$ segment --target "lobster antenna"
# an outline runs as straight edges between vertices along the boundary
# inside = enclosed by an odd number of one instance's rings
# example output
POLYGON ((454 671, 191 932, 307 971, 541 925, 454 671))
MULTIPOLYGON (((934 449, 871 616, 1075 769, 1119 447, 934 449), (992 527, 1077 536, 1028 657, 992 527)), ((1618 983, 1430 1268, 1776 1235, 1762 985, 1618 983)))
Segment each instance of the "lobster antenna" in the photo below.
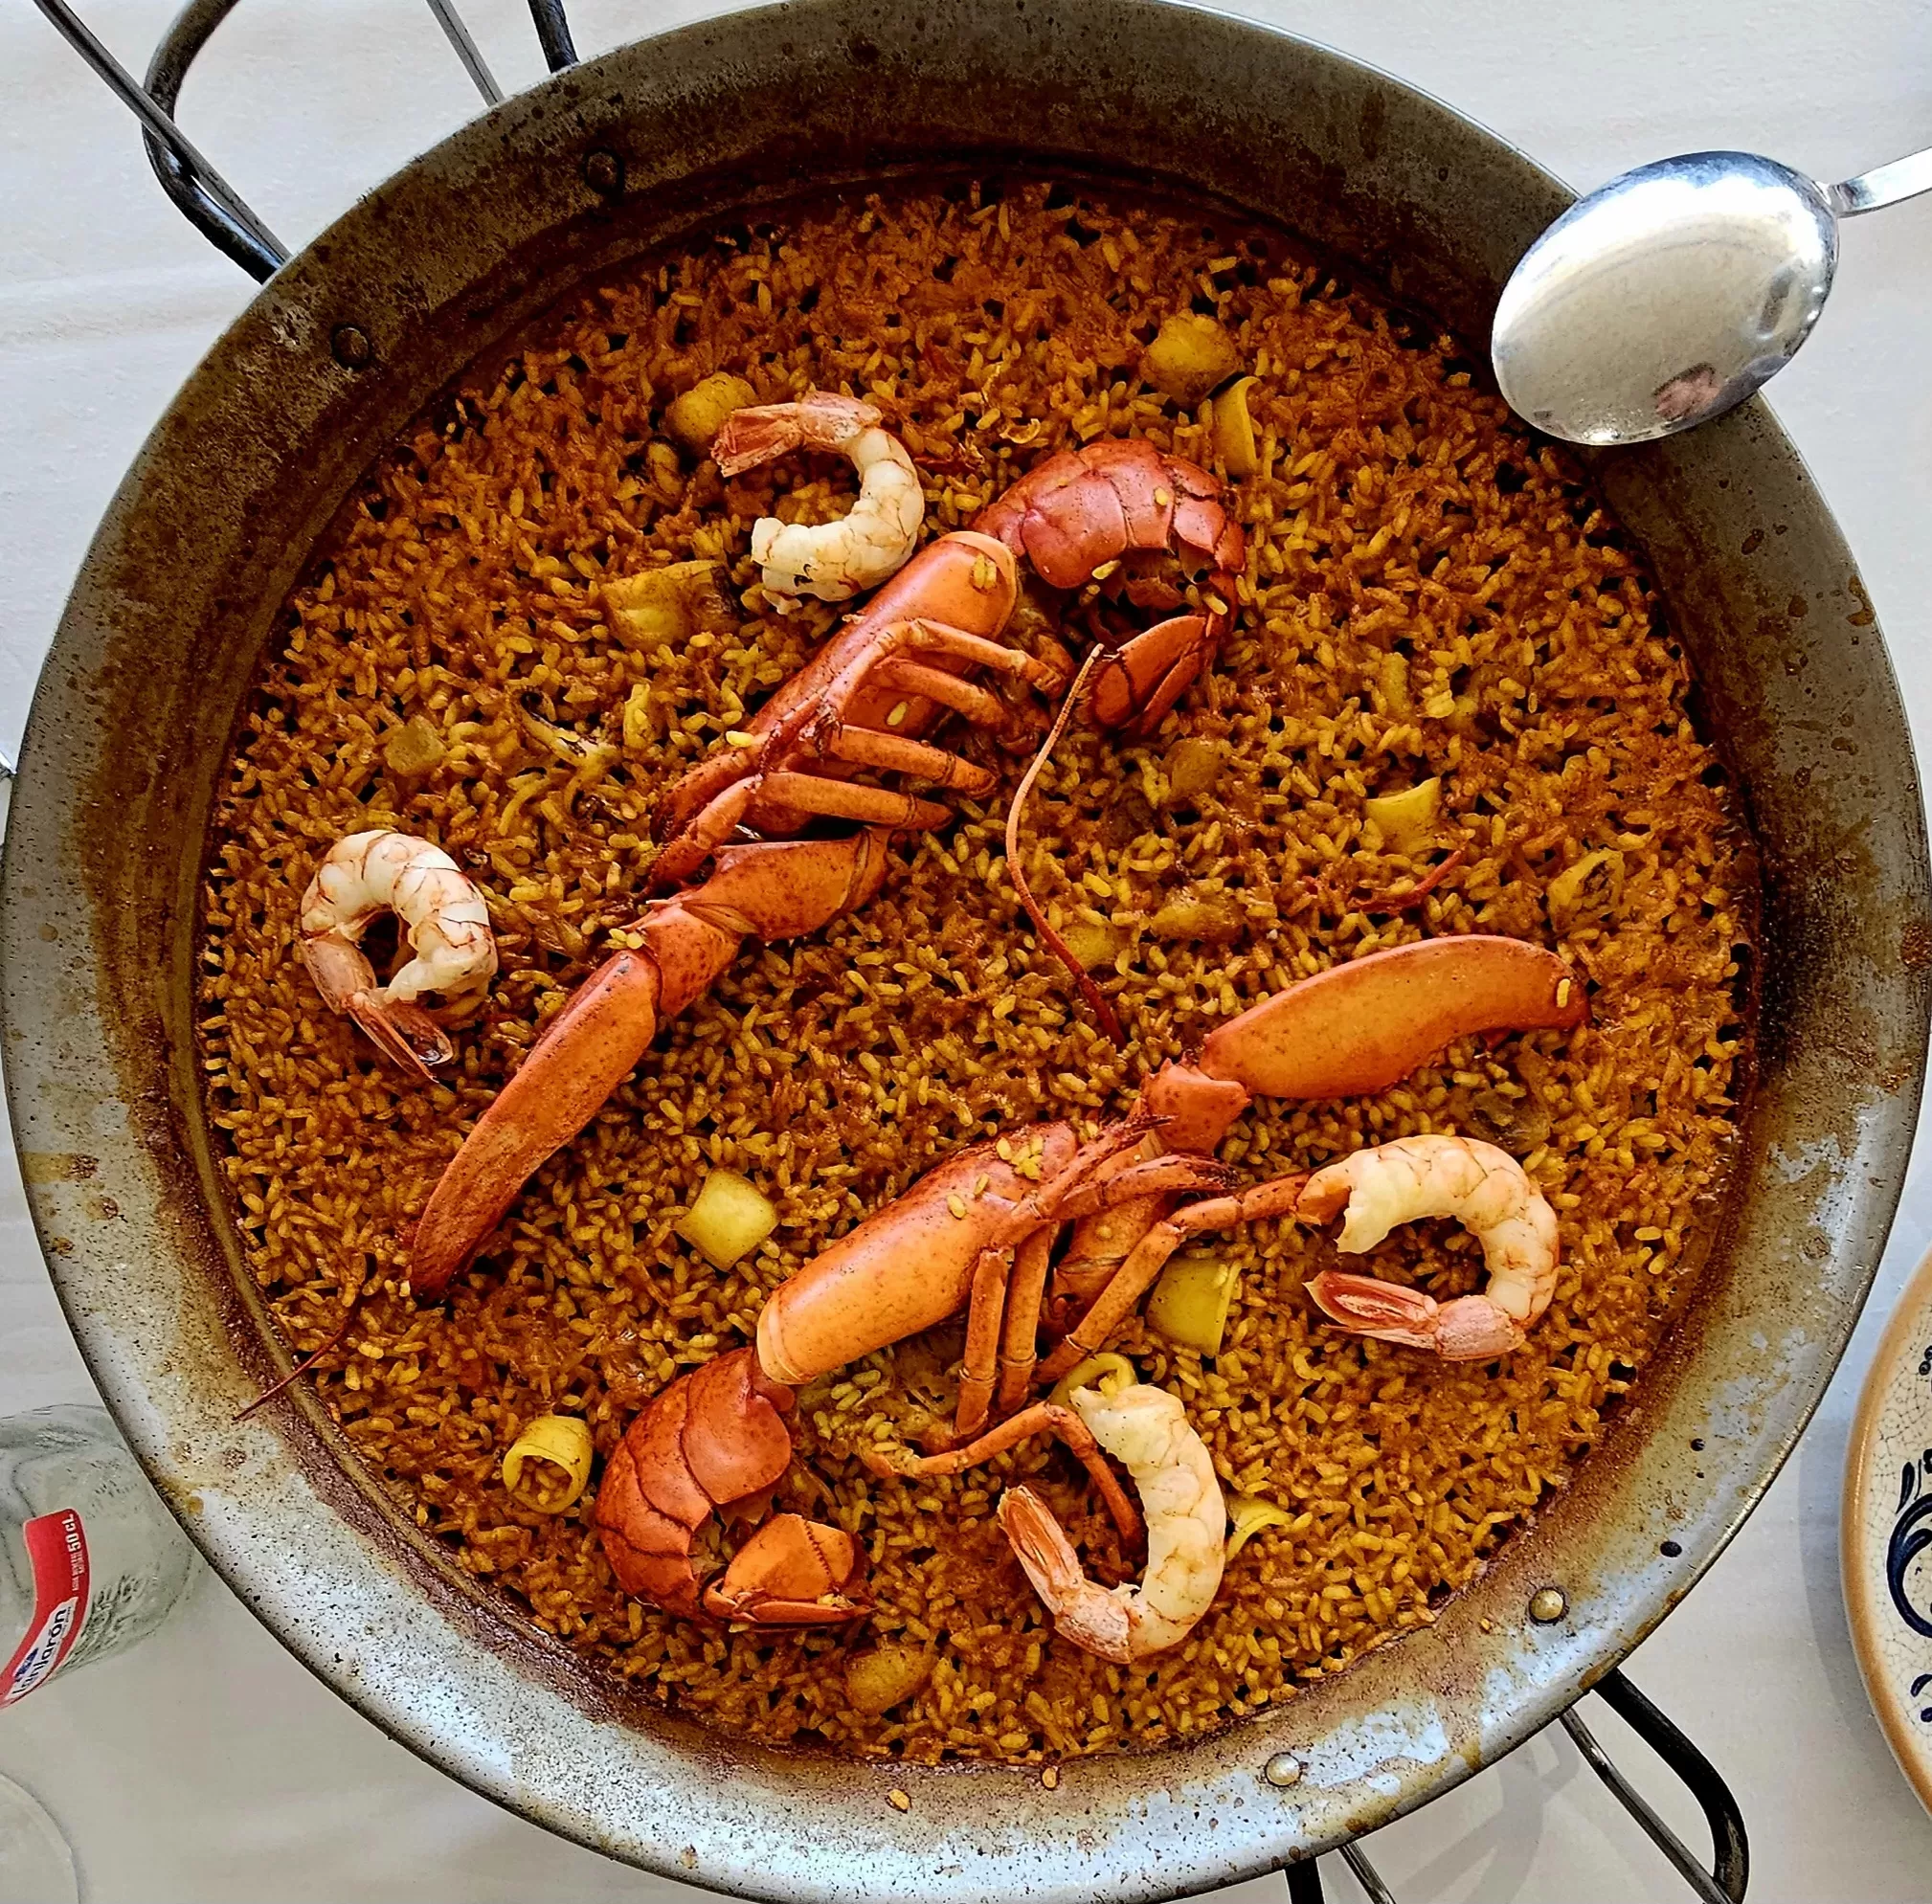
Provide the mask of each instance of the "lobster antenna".
POLYGON ((345 1339, 364 1297, 374 1285, 376 1278, 371 1274, 366 1276, 348 1300, 338 1327, 323 1343, 297 1361, 283 1377, 232 1416, 232 1423, 238 1423, 282 1393, 312 1370, 345 1339))
POLYGON ((1022 907, 1040 936, 1066 967, 1105 1034, 1117 1046, 1124 1043, 1123 1030, 1114 1009, 1048 921, 1028 886, 1020 860, 1019 840, 1025 804, 1033 787, 1066 728, 1102 651, 1097 644, 1088 650, 1045 738, 1023 775, 1009 809, 1005 833, 1007 870, 1022 907))

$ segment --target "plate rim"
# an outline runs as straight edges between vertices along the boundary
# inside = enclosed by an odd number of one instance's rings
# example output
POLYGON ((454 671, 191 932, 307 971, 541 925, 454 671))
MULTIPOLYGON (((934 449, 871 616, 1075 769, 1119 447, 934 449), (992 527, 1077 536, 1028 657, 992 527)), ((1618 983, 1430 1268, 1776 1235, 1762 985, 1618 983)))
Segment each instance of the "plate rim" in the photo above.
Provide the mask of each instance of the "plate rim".
POLYGON ((1845 1480, 1841 1490, 1839 1555, 1841 1593, 1853 1648, 1867 1699, 1898 1769, 1928 1813, 1932 1813, 1932 1727, 1916 1732, 1882 1673, 1876 1626, 1884 1609, 1874 1583, 1874 1565, 1883 1566, 1866 1534, 1883 1397, 1905 1346, 1932 1329, 1932 1245, 1928 1247, 1903 1284, 1866 1369, 1848 1441, 1845 1480))

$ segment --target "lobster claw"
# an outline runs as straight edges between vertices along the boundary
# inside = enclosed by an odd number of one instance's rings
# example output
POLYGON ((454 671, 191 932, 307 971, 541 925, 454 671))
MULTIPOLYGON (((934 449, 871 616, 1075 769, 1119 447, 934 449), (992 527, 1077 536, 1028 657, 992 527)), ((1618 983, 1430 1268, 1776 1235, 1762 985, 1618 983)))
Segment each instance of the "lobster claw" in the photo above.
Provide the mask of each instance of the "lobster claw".
POLYGON ((772 1625, 839 1624, 862 1619, 873 1610, 864 1594, 863 1566, 856 1541, 844 1531, 792 1513, 782 1513, 766 1522, 739 1550, 722 1575, 704 1593, 705 1609, 720 1619, 772 1625))
POLYGON ((1196 613, 1172 616, 1131 638, 1096 670, 1089 700, 1090 712, 1101 727, 1112 729, 1132 727, 1134 733, 1150 733, 1200 672, 1212 647, 1208 616, 1196 613))
POLYGON ((1330 968, 1277 994, 1218 1027, 1203 1043, 1198 1068, 1210 1079, 1236 1082, 1251 1094, 1309 1100, 1370 1095, 1388 1088, 1458 1038, 1486 1032, 1574 1027, 1588 1017, 1583 979, 1556 954, 1521 941, 1494 936, 1462 935, 1412 943, 1330 968))

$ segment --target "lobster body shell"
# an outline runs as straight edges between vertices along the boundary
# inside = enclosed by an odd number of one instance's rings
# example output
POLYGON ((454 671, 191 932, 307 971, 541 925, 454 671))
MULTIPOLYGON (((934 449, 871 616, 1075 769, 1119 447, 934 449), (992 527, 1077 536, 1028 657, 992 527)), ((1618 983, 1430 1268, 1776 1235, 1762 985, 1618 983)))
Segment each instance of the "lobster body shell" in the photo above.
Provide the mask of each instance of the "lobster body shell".
MULTIPOLYGON (((744 729, 761 741, 824 693, 838 678, 862 662, 882 630, 914 619, 936 621, 992 640, 1004 629, 1018 594, 1013 552, 993 538, 974 531, 956 531, 930 542, 871 598, 800 671, 775 690, 744 729)), ((756 769, 760 753, 753 748, 713 753, 675 783, 660 801, 657 821, 660 838, 671 839, 720 793, 756 769)), ((931 699, 906 695, 883 682, 863 683, 842 710, 844 720, 862 728, 885 728, 895 706, 904 701, 907 708, 890 731, 910 737, 928 729, 943 710, 931 699)))
MULTIPOLYGON (((1007 1231, 1021 1205, 1040 1185, 1000 1156, 994 1142, 972 1145, 922 1177, 909 1191, 839 1240, 775 1291, 760 1316, 756 1339, 759 1363, 775 1379, 798 1386, 869 1353, 940 1323, 965 1307, 980 1254, 1007 1231)), ((1058 1122, 1032 1127, 1028 1136, 1040 1143, 1038 1172, 1048 1179, 1067 1165, 1079 1146, 1071 1125, 1058 1122)))

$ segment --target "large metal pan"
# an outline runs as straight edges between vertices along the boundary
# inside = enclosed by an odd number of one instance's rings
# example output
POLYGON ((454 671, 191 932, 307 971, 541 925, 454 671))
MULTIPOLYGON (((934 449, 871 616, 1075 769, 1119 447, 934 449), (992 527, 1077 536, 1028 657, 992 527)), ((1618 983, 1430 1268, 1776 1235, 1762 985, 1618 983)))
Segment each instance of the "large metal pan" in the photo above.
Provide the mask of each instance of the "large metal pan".
POLYGON ((219 1571, 299 1656, 388 1731, 474 1787, 565 1834, 667 1874, 765 1898, 1151 1898, 1216 1886, 1373 1827, 1469 1775, 1558 1714, 1644 1635, 1719 1553, 1790 1449, 1835 1365, 1877 1261, 1907 1162, 1927 1029, 1932 903, 1918 784, 1898 696, 1850 554, 1790 447, 1761 405, 1687 437, 1601 461, 1596 476, 1648 555, 1701 677, 1706 713, 1747 795, 1764 853, 1764 1022, 1737 1185, 1692 1304, 1575 1484, 1439 1619, 1270 1715, 1184 1748, 1070 1764, 1055 1791, 1016 1771, 887 1768, 754 1747, 631 1707, 448 1563, 364 1476, 306 1393, 238 1424, 235 1413, 280 1366, 225 1206, 195 1068, 190 975, 205 824, 237 711, 285 589, 358 472, 439 385, 589 271, 745 203, 961 153, 1036 152, 1221 194, 1359 261, 1478 342, 1511 262, 1568 197, 1555 180, 1448 108, 1347 59, 1248 24, 1136 0, 810 0, 684 29, 560 74, 420 157, 281 270, 191 377, 122 485, 80 574, 35 697, 6 852, 1 927, 8 1093, 35 1218, 62 1300, 99 1382, 154 1479, 219 1571), (1527 1609, 1550 1586, 1567 1611, 1539 1624, 1527 1609), (1263 1764, 1288 1749, 1299 1781, 1270 1783, 1263 1764))

